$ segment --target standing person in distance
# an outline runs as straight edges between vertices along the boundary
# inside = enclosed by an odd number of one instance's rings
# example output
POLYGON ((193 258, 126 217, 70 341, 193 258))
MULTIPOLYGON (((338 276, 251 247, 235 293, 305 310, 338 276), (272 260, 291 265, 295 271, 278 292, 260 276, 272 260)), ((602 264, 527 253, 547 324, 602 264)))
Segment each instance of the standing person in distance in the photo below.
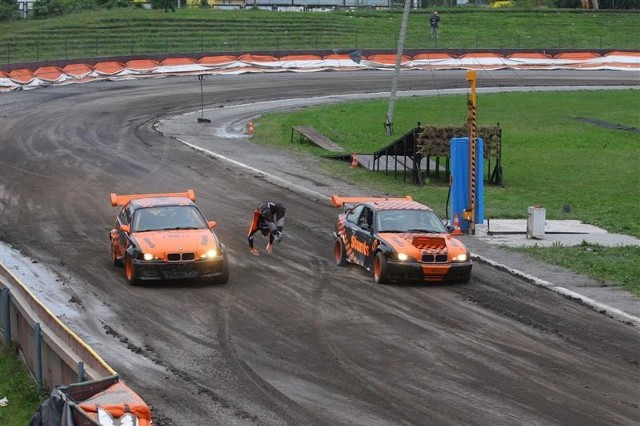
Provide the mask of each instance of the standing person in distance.
POLYGON ((254 234, 259 230, 263 236, 268 237, 269 241, 266 247, 267 253, 272 253, 273 249, 273 242, 281 242, 283 229, 285 221, 286 209, 282 204, 270 201, 265 201, 260 203, 254 211, 252 222, 249 229, 248 240, 250 250, 253 255, 259 255, 258 249, 254 247, 254 234))
POLYGON ((432 11, 430 15, 429 20, 431 31, 431 36, 432 40, 437 40, 438 36, 440 17, 437 11, 432 11))

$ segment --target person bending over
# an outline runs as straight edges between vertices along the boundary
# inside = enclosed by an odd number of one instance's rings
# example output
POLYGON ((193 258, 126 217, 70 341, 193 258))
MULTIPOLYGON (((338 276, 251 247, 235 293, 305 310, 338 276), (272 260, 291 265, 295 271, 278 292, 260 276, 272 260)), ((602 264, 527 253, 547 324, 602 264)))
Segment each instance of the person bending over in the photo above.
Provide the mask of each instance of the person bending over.
POLYGON ((273 249, 273 243, 281 241, 285 221, 286 209, 282 204, 270 201, 265 201, 260 203, 254 211, 253 218, 249 229, 248 240, 250 250, 253 255, 259 255, 258 249, 254 247, 254 234, 260 230, 261 234, 269 239, 266 249, 267 253, 272 253, 273 249))

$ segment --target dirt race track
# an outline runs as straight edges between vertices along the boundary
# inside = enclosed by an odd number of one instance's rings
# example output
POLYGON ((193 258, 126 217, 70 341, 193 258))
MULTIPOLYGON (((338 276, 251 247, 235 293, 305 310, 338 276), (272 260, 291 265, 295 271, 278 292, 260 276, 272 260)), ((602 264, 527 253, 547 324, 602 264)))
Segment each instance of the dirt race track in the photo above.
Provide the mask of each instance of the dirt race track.
MULTIPOLYGON (((153 408, 155 425, 556 425, 631 425, 640 423, 640 335, 637 328, 614 320, 549 291, 524 283, 487 265, 475 263, 473 280, 467 285, 374 285, 370 276, 358 267, 339 268, 333 264, 331 234, 337 210, 263 181, 251 173, 203 155, 154 130, 157 120, 200 108, 200 87, 195 76, 75 85, 1 94, 1 239, 60 274, 60 279, 37 291, 43 298, 60 299, 63 320, 100 354, 153 408), (128 193, 180 191, 193 186, 205 215, 218 221, 217 233, 228 246, 231 257, 231 279, 226 285, 175 282, 128 288, 121 269, 110 265, 108 235, 115 213, 108 200, 111 192, 128 193), (247 249, 246 234, 253 206, 265 198, 278 199, 288 207, 286 237, 273 256, 252 257, 247 249)), ((224 76, 206 81, 205 97, 215 106, 297 97, 389 91, 390 72, 347 72, 337 73, 224 76)), ((506 86, 637 84, 637 75, 617 72, 495 72, 481 85, 506 86)), ((398 90, 467 87, 463 72, 403 73, 398 90)))

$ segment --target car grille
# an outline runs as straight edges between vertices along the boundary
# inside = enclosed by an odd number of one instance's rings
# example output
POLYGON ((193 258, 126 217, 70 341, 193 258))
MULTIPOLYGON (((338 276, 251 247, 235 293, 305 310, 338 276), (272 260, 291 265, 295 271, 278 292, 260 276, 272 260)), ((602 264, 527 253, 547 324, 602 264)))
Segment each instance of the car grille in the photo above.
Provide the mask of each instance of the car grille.
POLYGON ((446 254, 423 254, 422 257, 422 262, 429 263, 446 263, 448 260, 448 255, 446 254))
POLYGON ((170 261, 174 262, 181 261, 191 261, 195 259, 195 253, 191 252, 187 252, 189 253, 169 253, 167 256, 167 260, 170 261))

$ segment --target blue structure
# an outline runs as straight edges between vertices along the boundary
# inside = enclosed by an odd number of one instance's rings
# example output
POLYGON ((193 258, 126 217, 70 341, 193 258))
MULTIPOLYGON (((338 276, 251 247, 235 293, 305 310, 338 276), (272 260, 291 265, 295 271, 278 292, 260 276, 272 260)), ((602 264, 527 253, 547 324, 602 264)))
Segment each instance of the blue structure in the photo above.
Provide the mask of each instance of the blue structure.
MULTIPOLYGON (((470 198, 469 175, 470 171, 469 144, 469 137, 462 138, 453 138, 450 142, 450 149, 452 184, 451 189, 450 221, 453 222, 453 218, 457 213, 460 223, 460 227, 464 232, 468 232, 470 227, 470 222, 463 219, 463 210, 470 208, 470 198)), ((478 137, 476 149, 476 191, 474 224, 482 224, 484 221, 483 173, 483 160, 484 140, 478 137)))

